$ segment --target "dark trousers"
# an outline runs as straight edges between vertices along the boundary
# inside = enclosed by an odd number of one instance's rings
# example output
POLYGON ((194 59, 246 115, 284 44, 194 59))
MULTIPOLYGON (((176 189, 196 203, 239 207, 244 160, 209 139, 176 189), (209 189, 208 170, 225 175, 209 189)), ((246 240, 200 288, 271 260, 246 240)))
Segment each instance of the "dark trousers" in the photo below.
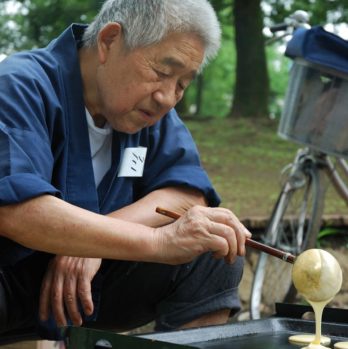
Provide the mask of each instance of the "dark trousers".
MULTIPOLYGON (((156 330, 167 330, 174 329, 203 315, 223 309, 231 309, 231 314, 236 313, 240 308, 238 293, 238 286, 241 279, 243 266, 243 259, 239 257, 233 265, 226 265, 223 260, 216 260, 209 254, 204 254, 190 263, 178 266, 150 263, 140 263, 120 261, 104 261, 100 272, 95 279, 98 280, 95 290, 94 298, 97 308, 93 325, 100 327, 127 330, 143 325, 151 321, 156 320, 156 330)), ((0 333, 15 329, 37 326, 37 314, 41 283, 50 256, 40 253, 27 258, 13 267, 2 268, 0 275, 0 333)), ((43 337, 52 339, 58 338, 56 334, 47 334, 40 332, 43 337)))

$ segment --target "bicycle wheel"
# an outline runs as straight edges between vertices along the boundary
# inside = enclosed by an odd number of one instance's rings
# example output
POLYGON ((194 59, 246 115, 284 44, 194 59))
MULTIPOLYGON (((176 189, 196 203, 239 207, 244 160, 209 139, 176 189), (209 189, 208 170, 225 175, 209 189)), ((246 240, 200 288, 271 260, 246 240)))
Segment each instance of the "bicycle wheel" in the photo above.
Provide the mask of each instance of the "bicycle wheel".
MULTIPOLYGON (((295 255, 297 255, 306 249, 315 246, 317 234, 320 228, 324 202, 324 171, 320 169, 313 163, 309 166, 304 166, 299 170, 289 176, 283 187, 272 213, 264 238, 265 243, 295 255)), ((267 254, 261 253, 258 260, 253 281, 250 300, 250 314, 252 319, 257 319, 274 314, 276 302, 290 301, 292 281, 291 273, 292 265, 267 254)))

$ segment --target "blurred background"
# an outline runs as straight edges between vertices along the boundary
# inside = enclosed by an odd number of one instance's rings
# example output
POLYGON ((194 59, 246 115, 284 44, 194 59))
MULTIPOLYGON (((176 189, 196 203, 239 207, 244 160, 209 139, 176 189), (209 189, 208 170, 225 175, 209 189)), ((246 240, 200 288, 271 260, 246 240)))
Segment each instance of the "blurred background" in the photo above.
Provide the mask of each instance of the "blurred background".
MULTIPOLYGON (((264 45, 270 33, 265 27, 275 23, 283 22, 285 17, 299 9, 309 12, 311 25, 324 25, 331 30, 347 35, 346 25, 348 14, 348 0, 210 0, 218 14, 223 27, 223 43, 219 56, 204 72, 191 87, 179 107, 183 116, 216 117, 247 117, 276 118, 280 114, 284 92, 287 82, 288 60, 282 57, 283 42, 268 46, 264 45)), ((102 4, 102 0, 1 0, 0 5, 0 59, 15 51, 44 46, 73 22, 88 23, 94 16, 102 4)))
MULTIPOLYGON (((211 0, 222 25, 222 46, 218 56, 191 85, 177 109, 194 136, 201 155, 202 161, 222 199, 222 204, 231 209, 241 217, 253 218, 260 216, 267 220, 279 192, 279 174, 282 168, 293 159, 297 145, 281 139, 277 136, 277 127, 282 110, 291 62, 284 54, 286 41, 290 36, 271 44, 267 44, 272 35, 268 27, 273 24, 280 23, 297 10, 307 11, 310 18, 310 25, 323 25, 327 29, 348 39, 347 19, 348 15, 348 0, 211 0)), ((45 46, 73 22, 90 23, 104 1, 98 0, 0 0, 0 60, 14 52, 45 46)), ((329 190, 326 214, 342 214, 346 212, 346 206, 329 190)))
MULTIPOLYGON (((279 138, 277 134, 277 128, 283 105, 291 61, 284 56, 286 39, 270 44, 266 44, 272 35, 267 27, 281 22, 296 10, 306 10, 310 16, 310 25, 323 25, 326 29, 347 38, 348 0, 210 0, 218 14, 223 30, 222 46, 218 56, 191 85, 177 109, 195 138, 203 164, 221 196, 223 206, 231 209, 255 231, 263 231, 279 192, 279 180, 281 169, 293 159, 297 145, 279 138)), ((45 46, 72 23, 90 23, 104 1, 96 0, 0 0, 0 60, 15 52, 45 46)), ((347 276, 348 270, 346 254, 348 245, 347 228, 348 224, 347 207, 329 187, 325 209, 326 225, 323 229, 332 229, 326 236, 334 237, 335 241, 321 242, 322 246, 335 249, 347 276)), ((247 306, 255 256, 249 256, 242 284, 242 298, 245 310, 247 306)), ((61 348, 61 343, 38 342, 5 348, 61 348)), ((342 307, 348 302, 348 285, 346 281, 342 298, 338 305, 342 307)))

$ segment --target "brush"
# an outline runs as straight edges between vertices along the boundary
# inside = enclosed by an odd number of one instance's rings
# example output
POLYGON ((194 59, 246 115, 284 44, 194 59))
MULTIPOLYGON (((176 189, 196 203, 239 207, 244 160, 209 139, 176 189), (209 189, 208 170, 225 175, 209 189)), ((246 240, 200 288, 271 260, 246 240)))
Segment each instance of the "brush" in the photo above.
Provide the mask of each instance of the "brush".
MULTIPOLYGON (((289 253, 275 248, 265 244, 259 242, 249 238, 247 238, 245 242, 246 245, 255 249, 266 253, 270 255, 278 258, 286 262, 293 264, 295 261, 296 257, 293 255, 289 253)), ((163 208, 157 207, 156 212, 165 216, 175 219, 181 218, 180 214, 163 208)))

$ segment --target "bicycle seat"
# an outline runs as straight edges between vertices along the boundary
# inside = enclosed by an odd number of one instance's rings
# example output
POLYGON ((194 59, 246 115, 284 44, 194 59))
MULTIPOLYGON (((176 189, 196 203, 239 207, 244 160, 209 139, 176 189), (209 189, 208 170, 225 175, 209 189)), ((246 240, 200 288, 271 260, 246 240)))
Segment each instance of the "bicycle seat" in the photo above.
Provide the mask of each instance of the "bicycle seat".
POLYGON ((339 72, 348 73, 348 41, 339 36, 327 31, 321 26, 317 26, 310 29, 299 28, 295 31, 293 36, 287 45, 285 55, 293 59, 293 58, 300 57, 306 60, 306 61, 333 69, 339 72))

